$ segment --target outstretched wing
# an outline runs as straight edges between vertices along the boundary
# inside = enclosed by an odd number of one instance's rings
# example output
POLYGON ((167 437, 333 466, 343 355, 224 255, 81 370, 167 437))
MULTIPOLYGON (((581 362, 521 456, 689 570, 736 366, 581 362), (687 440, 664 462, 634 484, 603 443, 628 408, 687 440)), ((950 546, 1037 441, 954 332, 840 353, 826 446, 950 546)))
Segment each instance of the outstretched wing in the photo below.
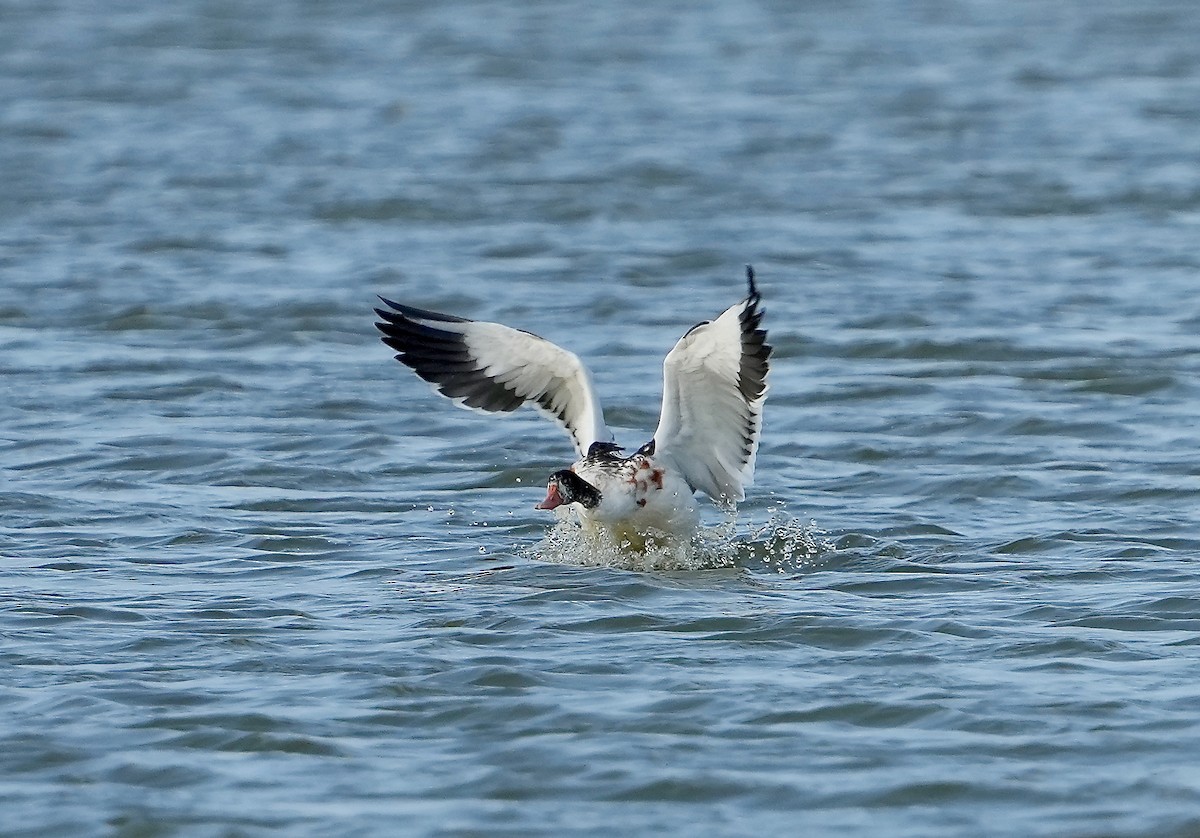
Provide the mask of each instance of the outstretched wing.
POLYGON ((527 402, 552 418, 569 433, 579 454, 583 456, 594 441, 610 442, 614 438, 606 427, 590 374, 576 355, 531 333, 488 322, 474 321, 403 305, 380 297, 390 310, 374 309, 383 321, 375 324, 383 334, 383 342, 399 352, 395 357, 461 407, 488 412, 511 412, 527 402))
POLYGON ((763 314, 752 268, 747 266, 748 298, 724 311, 716 320, 703 322, 686 333, 664 360, 664 392, 660 422, 653 441, 655 454, 670 458, 694 490, 702 491, 715 501, 726 505, 744 500, 745 488, 752 480, 759 439, 771 347, 765 343, 766 332, 759 327, 763 314))

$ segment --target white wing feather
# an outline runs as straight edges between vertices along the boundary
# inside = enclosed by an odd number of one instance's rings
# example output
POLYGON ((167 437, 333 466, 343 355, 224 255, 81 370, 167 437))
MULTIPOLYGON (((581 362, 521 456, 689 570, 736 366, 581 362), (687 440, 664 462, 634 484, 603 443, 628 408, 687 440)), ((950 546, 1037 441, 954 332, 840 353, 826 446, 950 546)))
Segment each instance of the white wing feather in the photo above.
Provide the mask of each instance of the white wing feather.
POLYGON ((461 407, 488 412, 509 412, 528 402, 567 431, 581 457, 595 441, 611 442, 613 438, 606 426, 590 373, 576 355, 534 334, 491 322, 473 321, 406 306, 383 299, 392 310, 375 309, 384 321, 376 324, 385 336, 383 341, 400 353, 395 357, 461 407))
POLYGON ((654 435, 654 455, 670 459, 694 490, 702 491, 718 503, 731 504, 745 499, 745 489, 752 481, 760 434, 770 347, 764 343, 765 332, 757 328, 763 314, 757 309, 759 299, 751 273, 749 298, 723 312, 715 321, 700 324, 684 335, 664 360, 664 394, 659 426, 654 435))
POLYGON ((484 374, 528 400, 542 413, 555 421, 570 434, 579 455, 584 455, 595 441, 612 442, 613 436, 606 426, 590 372, 575 354, 533 334, 490 322, 474 322, 463 332, 468 346, 484 374))

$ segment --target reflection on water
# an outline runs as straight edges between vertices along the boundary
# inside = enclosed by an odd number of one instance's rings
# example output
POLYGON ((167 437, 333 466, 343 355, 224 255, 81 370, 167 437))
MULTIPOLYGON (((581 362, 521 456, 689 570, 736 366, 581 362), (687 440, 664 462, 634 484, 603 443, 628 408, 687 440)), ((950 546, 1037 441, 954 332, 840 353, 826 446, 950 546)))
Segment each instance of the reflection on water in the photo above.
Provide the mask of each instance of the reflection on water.
POLYGON ((671 537, 650 531, 644 544, 632 545, 626 541, 618 542, 603 531, 587 532, 567 509, 542 540, 530 552, 533 558, 554 563, 646 571, 671 571, 702 570, 738 566, 745 543, 737 541, 737 517, 731 512, 721 524, 701 525, 688 537, 671 537))

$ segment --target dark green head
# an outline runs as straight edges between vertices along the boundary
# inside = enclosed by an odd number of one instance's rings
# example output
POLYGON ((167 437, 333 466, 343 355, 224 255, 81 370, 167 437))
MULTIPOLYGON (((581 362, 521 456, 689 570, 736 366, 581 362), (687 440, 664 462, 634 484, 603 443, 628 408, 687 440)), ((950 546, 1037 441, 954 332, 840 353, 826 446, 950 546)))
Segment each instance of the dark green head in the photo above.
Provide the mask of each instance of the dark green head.
POLYGON ((553 509, 565 504, 578 503, 586 509, 593 509, 600 503, 601 495, 599 490, 570 470, 565 469, 553 473, 549 478, 546 498, 534 508, 541 509, 553 509))

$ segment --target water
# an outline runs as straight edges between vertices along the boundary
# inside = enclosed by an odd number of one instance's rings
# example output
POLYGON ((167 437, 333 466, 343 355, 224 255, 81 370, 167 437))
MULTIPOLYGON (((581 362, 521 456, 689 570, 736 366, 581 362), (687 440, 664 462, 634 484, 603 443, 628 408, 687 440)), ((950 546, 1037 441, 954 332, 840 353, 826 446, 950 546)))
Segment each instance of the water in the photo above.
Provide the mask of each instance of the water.
POLYGON ((0 2, 0 672, 0 832, 6 836, 89 835, 1193 835, 1200 831, 1200 469, 1196 459, 1200 369, 1200 14, 1190 1, 641 4, 0 2), (738 299, 744 262, 757 267, 776 353, 757 478, 731 534, 712 516, 713 562, 687 570, 626 570, 571 549, 571 532, 534 509, 547 474, 570 459, 566 439, 533 414, 493 421, 449 408, 391 359, 370 325, 374 294, 535 330, 587 358, 620 441, 640 445, 656 422, 661 358, 684 329, 738 299))

